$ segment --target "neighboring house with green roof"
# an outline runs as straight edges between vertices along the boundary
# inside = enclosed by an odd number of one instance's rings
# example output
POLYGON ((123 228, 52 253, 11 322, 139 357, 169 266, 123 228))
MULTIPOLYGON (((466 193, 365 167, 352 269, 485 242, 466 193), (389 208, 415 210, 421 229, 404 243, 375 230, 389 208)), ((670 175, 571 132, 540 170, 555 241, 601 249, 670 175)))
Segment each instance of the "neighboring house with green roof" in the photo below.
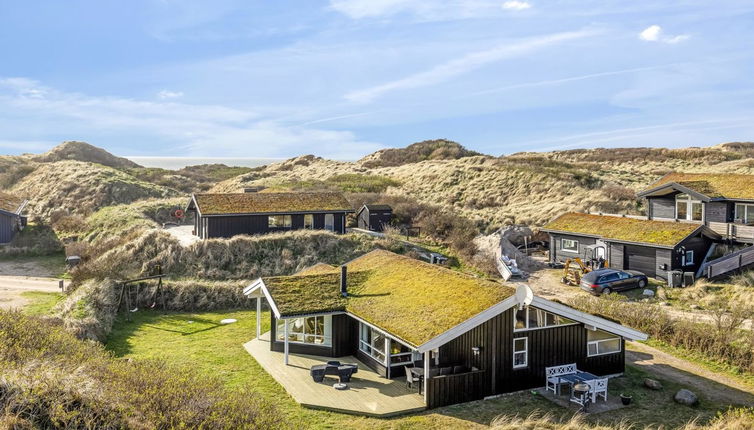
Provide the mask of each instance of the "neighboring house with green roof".
POLYGON ((609 268, 621 270, 633 270, 641 272, 650 277, 667 279, 667 271, 679 270, 690 272, 696 272, 702 264, 713 241, 720 240, 721 236, 702 224, 696 223, 652 220, 638 217, 576 213, 565 213, 543 226, 541 230, 550 234, 550 261, 554 263, 576 258, 599 259, 607 260, 609 268))
POLYGON ((472 276, 386 251, 375 250, 338 268, 321 264, 292 276, 260 278, 244 290, 245 295, 257 298, 258 311, 265 299, 271 310, 270 350, 284 353, 286 365, 290 354, 303 354, 327 357, 354 356, 383 377, 392 379, 405 377, 407 366, 417 366, 427 377, 424 394, 427 407, 436 407, 544 385, 546 367, 577 363, 579 369, 602 375, 620 374, 625 370, 624 340, 644 340, 646 335, 630 328, 536 296, 524 285, 514 288, 505 284, 472 276))
POLYGON ((734 174, 706 174, 673 172, 662 177, 647 189, 637 195, 646 199, 647 215, 650 219, 661 220, 675 220, 702 223, 728 238, 745 242, 754 242, 754 175, 734 174))
POLYGON ((0 192, 0 244, 7 244, 11 242, 17 233, 23 229, 27 222, 27 217, 23 214, 28 202, 24 199, 8 193, 0 192))
POLYGON ((204 239, 211 238, 228 238, 236 235, 247 234, 251 235, 300 229, 319 229, 332 231, 338 233, 345 233, 346 215, 355 211, 341 192, 304 192, 298 193, 246 192, 244 193, 211 193, 193 194, 186 208, 186 213, 194 213, 194 234, 204 239))

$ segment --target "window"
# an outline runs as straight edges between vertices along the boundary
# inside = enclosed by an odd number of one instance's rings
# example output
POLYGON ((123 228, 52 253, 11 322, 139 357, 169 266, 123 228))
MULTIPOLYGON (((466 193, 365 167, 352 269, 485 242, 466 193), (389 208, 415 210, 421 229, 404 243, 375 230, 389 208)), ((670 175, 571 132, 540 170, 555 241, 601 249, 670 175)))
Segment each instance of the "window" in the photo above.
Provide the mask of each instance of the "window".
POLYGON ((334 231, 334 215, 332 214, 325 214, 324 221, 325 225, 325 229, 330 231, 334 231))
POLYGON ((513 368, 522 368, 527 367, 528 363, 528 338, 515 338, 513 341, 513 368))
POLYGON ((360 323, 360 350, 364 352, 373 358, 386 365, 387 336, 363 323, 360 323))
POLYGON ((747 224, 754 224, 754 204, 735 204, 735 213, 734 218, 737 222, 741 222, 747 224))
POLYGON ((292 223, 291 219, 291 215, 272 215, 268 217, 268 228, 291 228, 292 223))
POLYGON ((701 221, 703 217, 703 206, 701 201, 697 200, 692 200, 688 194, 678 194, 676 197, 676 219, 701 221))
MULTIPOLYGON (((331 315, 325 315, 302 318, 288 320, 288 342, 312 344, 327 346, 331 345, 331 315)), ((285 320, 277 320, 276 337, 278 341, 285 341, 285 320)))
POLYGON ((413 361, 413 351, 406 346, 398 342, 393 340, 390 344, 390 365, 393 366, 404 365, 413 361))
POLYGON ((694 265, 694 252, 693 250, 690 250, 686 251, 683 257, 683 265, 685 266, 694 265))
POLYGON ((304 217, 304 228, 307 229, 313 229, 314 223, 312 214, 305 214, 304 217))
POLYGON ((514 331, 519 331, 531 329, 544 328, 570 324, 575 324, 575 321, 571 320, 549 312, 529 306, 519 310, 514 313, 514 331))
POLYGON ((621 338, 609 333, 599 330, 589 330, 587 337, 587 356, 595 356, 621 352, 621 338))
POLYGON ((578 252, 579 250, 579 242, 575 240, 563 238, 561 242, 561 249, 564 251, 574 252, 578 252))
POLYGON ((619 280, 621 276, 617 273, 613 273, 606 275, 602 276, 599 280, 599 283, 613 282, 619 280))
POLYGON ((619 272, 618 275, 619 279, 623 280, 631 278, 631 276, 629 273, 623 272, 619 272))

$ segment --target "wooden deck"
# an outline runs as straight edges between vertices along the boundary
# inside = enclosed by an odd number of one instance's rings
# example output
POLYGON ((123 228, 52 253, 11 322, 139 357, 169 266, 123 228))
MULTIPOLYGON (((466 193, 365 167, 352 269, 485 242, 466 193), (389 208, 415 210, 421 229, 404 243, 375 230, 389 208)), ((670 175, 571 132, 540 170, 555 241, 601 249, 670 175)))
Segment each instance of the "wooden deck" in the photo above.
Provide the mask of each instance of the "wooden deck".
POLYGON ((301 405, 308 408, 329 410, 344 413, 377 417, 387 417, 426 410, 424 398, 415 391, 407 389, 404 378, 389 380, 380 376, 354 357, 350 356, 339 358, 341 362, 358 364, 358 373, 353 376, 347 390, 340 391, 333 388, 333 384, 338 382, 337 378, 329 376, 321 383, 314 382, 309 374, 309 370, 312 365, 324 363, 332 358, 293 354, 289 354, 289 366, 284 365, 283 353, 270 351, 269 333, 265 333, 260 339, 255 339, 245 344, 245 348, 270 375, 301 405))

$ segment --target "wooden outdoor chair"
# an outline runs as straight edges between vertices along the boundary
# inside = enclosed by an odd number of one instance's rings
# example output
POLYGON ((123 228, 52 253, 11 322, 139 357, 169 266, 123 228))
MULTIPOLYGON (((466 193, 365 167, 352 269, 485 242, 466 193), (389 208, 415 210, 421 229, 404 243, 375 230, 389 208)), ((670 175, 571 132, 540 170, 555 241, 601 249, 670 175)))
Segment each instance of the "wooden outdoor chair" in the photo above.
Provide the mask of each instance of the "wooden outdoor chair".
POLYGON ((552 391, 556 395, 560 395, 560 391, 561 385, 565 383, 561 381, 560 377, 566 375, 577 373, 576 363, 573 363, 565 365, 548 367, 545 368, 546 378, 546 391, 552 391))

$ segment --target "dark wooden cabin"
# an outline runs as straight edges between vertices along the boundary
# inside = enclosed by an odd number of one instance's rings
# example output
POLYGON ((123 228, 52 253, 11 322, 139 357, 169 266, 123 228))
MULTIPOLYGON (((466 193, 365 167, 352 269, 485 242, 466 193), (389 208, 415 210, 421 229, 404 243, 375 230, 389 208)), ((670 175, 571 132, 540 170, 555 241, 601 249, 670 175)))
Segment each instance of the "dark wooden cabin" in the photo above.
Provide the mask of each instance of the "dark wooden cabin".
POLYGON ((536 296, 525 286, 514 289, 506 285, 473 277, 386 251, 377 250, 356 259, 339 268, 321 264, 292 276, 261 278, 244 290, 245 295, 257 298, 258 309, 262 300, 267 300, 272 313, 271 350, 284 352, 286 365, 289 354, 303 354, 330 357, 354 356, 385 378, 398 378, 405 375, 406 366, 420 362, 426 377, 425 404, 429 408, 482 399, 488 396, 545 386, 545 367, 576 363, 579 369, 601 376, 623 374, 625 365, 624 340, 644 340, 647 336, 635 330, 536 296))
POLYGON ((250 235, 304 229, 315 229, 332 231, 338 233, 345 233, 345 224, 346 214, 354 212, 349 203, 341 193, 326 192, 298 193, 281 193, 249 192, 247 193, 193 194, 185 212, 194 212, 194 234, 204 239, 213 238, 227 238, 237 235, 246 234, 250 235))
POLYGON ((364 204, 360 210, 356 214, 359 228, 365 230, 380 232, 384 231, 384 227, 390 225, 392 218, 392 209, 389 205, 369 204, 364 204))
POLYGON ((722 237, 707 227, 699 224, 661 221, 619 216, 576 213, 568 213, 560 216, 543 227, 541 230, 550 234, 550 262, 563 262, 570 258, 601 257, 608 261, 608 267, 621 270, 636 270, 650 277, 667 280, 667 271, 680 270, 686 272, 697 272, 704 260, 713 242, 722 237), (591 255, 588 250, 596 250, 591 255))
POLYGON ((25 209, 28 202, 25 200, 11 194, 0 192, 0 244, 7 244, 11 242, 17 233, 25 227, 27 222, 27 217, 22 214, 25 209))
POLYGON ((754 243, 754 175, 734 174, 698 174, 672 172, 666 175, 637 195, 646 200, 647 215, 649 219, 660 220, 671 220, 704 224, 727 239, 744 243, 754 243))

